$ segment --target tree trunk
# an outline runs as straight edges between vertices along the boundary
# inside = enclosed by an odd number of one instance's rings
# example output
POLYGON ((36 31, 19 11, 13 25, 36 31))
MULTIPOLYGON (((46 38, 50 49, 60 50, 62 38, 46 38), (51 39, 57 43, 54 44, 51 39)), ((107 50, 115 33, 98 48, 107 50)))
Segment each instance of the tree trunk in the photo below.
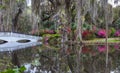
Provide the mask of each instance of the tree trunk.
POLYGON ((81 8, 82 4, 81 5, 82 1, 83 0, 76 0, 76 4, 77 16, 77 30, 76 28, 78 35, 77 36, 77 40, 78 38, 81 42, 82 40, 82 20, 81 17, 82 19, 81 14, 81 10, 82 6, 81 8))

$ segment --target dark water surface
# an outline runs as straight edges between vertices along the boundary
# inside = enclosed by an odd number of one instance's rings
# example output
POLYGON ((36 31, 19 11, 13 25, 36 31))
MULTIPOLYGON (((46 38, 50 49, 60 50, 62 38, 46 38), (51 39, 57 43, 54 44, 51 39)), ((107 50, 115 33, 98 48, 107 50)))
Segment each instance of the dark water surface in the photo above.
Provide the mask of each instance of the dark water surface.
POLYGON ((0 52, 0 69, 1 71, 9 68, 14 68, 15 66, 19 66, 18 67, 23 65, 27 67, 27 69, 26 73, 62 73, 80 73, 78 72, 85 73, 120 73, 120 45, 118 44, 110 45, 108 46, 109 50, 108 53, 108 57, 106 57, 106 50, 107 50, 105 45, 86 45, 68 44, 55 44, 51 46, 52 45, 46 44, 45 45, 41 45, 36 47, 32 47, 27 49, 22 49, 10 52, 0 52))

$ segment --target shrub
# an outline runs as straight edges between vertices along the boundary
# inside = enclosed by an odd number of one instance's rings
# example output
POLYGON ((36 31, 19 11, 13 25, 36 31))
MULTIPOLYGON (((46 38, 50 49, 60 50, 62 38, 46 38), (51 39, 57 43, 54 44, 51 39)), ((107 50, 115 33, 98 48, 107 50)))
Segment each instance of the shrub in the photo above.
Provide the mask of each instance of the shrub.
POLYGON ((44 33, 49 34, 55 34, 55 31, 53 30, 44 30, 44 33))
POLYGON ((109 29, 111 30, 110 35, 110 37, 114 37, 114 35, 116 31, 116 29, 114 28, 109 29))
POLYGON ((106 30, 104 29, 100 29, 98 32, 98 36, 101 38, 105 38, 106 36, 106 30))
POLYGON ((32 23, 29 19, 29 16, 25 15, 27 16, 21 16, 18 21, 18 25, 19 23, 18 27, 17 32, 24 33, 29 33, 30 30, 31 32, 32 26, 31 27, 32 23))
POLYGON ((89 40, 95 38, 95 36, 94 32, 89 30, 85 30, 84 32, 83 30, 82 37, 84 40, 89 40))
POLYGON ((90 53, 92 50, 89 48, 85 46, 82 48, 82 53, 85 54, 90 53))
POLYGON ((106 46, 98 46, 98 51, 101 52, 105 52, 106 50, 106 46))
POLYGON ((91 24, 85 23, 83 25, 83 30, 91 30, 92 28, 91 24))
POLYGON ((119 37, 120 35, 120 30, 117 30, 114 35, 117 37, 119 37))
POLYGON ((120 45, 119 44, 115 44, 114 47, 116 50, 120 51, 120 45))
POLYGON ((19 68, 9 69, 7 69, 1 72, 0 73, 22 73, 27 69, 23 66, 19 68))

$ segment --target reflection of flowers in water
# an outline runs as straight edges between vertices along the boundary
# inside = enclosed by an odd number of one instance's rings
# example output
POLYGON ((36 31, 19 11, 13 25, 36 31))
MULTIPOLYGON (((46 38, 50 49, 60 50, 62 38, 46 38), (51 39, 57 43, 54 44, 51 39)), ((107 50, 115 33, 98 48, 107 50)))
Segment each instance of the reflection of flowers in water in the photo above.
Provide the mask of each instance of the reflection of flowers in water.
POLYGON ((45 37, 44 40, 44 44, 47 45, 48 45, 48 43, 49 37, 45 37))
POLYGON ((120 45, 119 44, 115 44, 114 47, 115 49, 120 51, 120 45))
POLYGON ((98 46, 98 51, 101 52, 105 52, 106 50, 106 46, 98 46))
POLYGON ((115 33, 116 38, 117 37, 120 36, 120 30, 117 30, 115 33))
POLYGON ((90 53, 91 51, 91 49, 87 47, 84 46, 82 49, 82 53, 87 54, 85 53, 90 53))
POLYGON ((88 54, 92 56, 96 56, 97 54, 95 50, 93 49, 91 48, 93 47, 87 46, 83 46, 82 49, 82 53, 84 54, 88 54))

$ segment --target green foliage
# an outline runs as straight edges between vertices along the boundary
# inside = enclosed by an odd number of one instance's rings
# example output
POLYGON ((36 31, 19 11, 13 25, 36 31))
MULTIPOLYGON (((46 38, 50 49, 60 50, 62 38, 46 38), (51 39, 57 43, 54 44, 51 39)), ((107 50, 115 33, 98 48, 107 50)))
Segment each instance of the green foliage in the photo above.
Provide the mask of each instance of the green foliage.
POLYGON ((71 29, 74 30, 75 30, 77 26, 76 23, 73 22, 71 25, 71 29))
POLYGON ((18 31, 24 33, 24 32, 29 33, 27 32, 31 31, 32 28, 30 27, 33 27, 29 24, 31 24, 29 18, 28 20, 29 17, 28 16, 24 16, 20 18, 18 22, 19 26, 18 24, 19 28, 18 31))
POLYGON ((17 2, 21 2, 19 1, 23 2, 26 0, 16 0, 17 2))
POLYGON ((4 5, 0 5, 0 9, 5 9, 7 7, 4 5))
POLYGON ((21 67, 20 67, 19 71, 22 72, 23 72, 27 69, 23 66, 21 67))
POLYGON ((0 72, 1 73, 23 73, 26 69, 23 65, 22 67, 13 69, 8 69, 2 72, 0 72))
POLYGON ((118 6, 119 7, 113 8, 113 18, 114 20, 119 19, 120 15, 120 7, 118 6))
POLYGON ((88 30, 92 29, 92 28, 91 24, 85 23, 83 25, 83 30, 88 30))
POLYGON ((120 28, 120 19, 117 19, 114 24, 117 25, 114 27, 119 28, 120 28))
POLYGON ((54 29, 55 26, 53 21, 45 20, 47 21, 42 22, 44 28, 54 29))
POLYGON ((59 41, 60 34, 45 34, 44 33, 43 38, 45 41, 47 37, 47 41, 48 41, 50 45, 53 45, 60 42, 59 41))
POLYGON ((10 69, 7 69, 9 70, 6 70, 3 72, 0 73, 14 73, 16 72, 10 69))
POLYGON ((56 38, 60 37, 60 34, 44 34, 43 37, 47 37, 56 38))
POLYGON ((110 31, 110 37, 114 37, 115 32, 116 32, 115 28, 111 28, 110 31))
POLYGON ((18 2, 21 0, 16 0, 18 2))
POLYGON ((9 0, 4 0, 5 2, 9 2, 9 0))

